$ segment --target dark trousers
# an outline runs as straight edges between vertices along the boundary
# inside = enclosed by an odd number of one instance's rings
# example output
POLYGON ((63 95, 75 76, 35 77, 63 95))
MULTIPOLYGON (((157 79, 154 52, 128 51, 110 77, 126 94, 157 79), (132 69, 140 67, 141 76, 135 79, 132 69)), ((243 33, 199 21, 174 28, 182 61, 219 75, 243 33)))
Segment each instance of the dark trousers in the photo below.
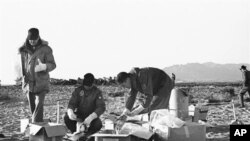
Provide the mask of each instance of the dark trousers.
POLYGON ((243 108, 244 106, 244 96, 247 91, 250 97, 250 87, 248 87, 244 86, 241 90, 239 96, 240 103, 243 108))
MULTIPOLYGON (((99 131, 102 127, 102 123, 100 119, 98 118, 94 119, 90 124, 90 127, 88 129, 86 133, 87 136, 91 135, 99 131)), ((76 130, 76 125, 77 121, 72 121, 74 120, 69 119, 69 117, 67 113, 65 113, 64 120, 66 127, 72 132, 70 133, 74 133, 76 130)))
POLYGON ((29 101, 29 106, 31 111, 32 117, 32 123, 37 122, 43 122, 43 109, 45 96, 47 92, 48 91, 44 91, 39 93, 27 92, 26 96, 27 94, 28 103, 29 101))
POLYGON ((158 92, 153 96, 150 104, 148 108, 144 109, 140 114, 147 113, 149 113, 149 116, 153 110, 164 109, 168 109, 169 107, 169 100, 171 95, 171 91, 173 88, 174 87, 172 82, 168 81, 170 82, 166 82, 164 86, 158 90, 158 92))

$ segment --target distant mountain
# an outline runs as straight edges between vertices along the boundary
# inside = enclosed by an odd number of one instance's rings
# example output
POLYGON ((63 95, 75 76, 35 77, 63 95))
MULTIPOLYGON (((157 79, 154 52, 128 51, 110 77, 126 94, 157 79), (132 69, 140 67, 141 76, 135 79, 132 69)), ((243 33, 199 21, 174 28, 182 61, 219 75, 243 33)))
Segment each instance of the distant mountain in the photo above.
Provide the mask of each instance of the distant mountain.
POLYGON ((242 79, 242 75, 240 70, 239 69, 241 65, 246 65, 249 71, 250 69, 250 64, 218 64, 210 62, 206 63, 202 63, 204 64, 196 63, 190 63, 183 65, 174 65, 163 69, 165 72, 171 76, 171 73, 174 73, 176 76, 176 81, 191 82, 230 82, 241 81, 242 79))

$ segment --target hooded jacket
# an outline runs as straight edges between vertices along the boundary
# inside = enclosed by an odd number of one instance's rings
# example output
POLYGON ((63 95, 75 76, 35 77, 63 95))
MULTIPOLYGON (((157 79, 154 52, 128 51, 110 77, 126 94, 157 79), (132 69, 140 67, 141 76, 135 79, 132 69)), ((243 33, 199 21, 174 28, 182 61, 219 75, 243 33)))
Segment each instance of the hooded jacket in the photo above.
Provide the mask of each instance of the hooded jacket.
POLYGON ((55 69, 56 68, 56 64, 52 53, 52 49, 48 46, 48 42, 43 40, 39 39, 38 44, 34 50, 33 50, 31 45, 29 43, 27 39, 24 45, 19 48, 19 52, 21 55, 21 60, 22 70, 23 80, 22 87, 24 92, 31 91, 29 92, 39 93, 45 91, 49 91, 49 81, 50 79, 49 72, 55 69), (47 67, 46 71, 36 72, 34 70, 35 67, 38 63, 38 59, 40 59, 42 63, 45 63, 47 67))

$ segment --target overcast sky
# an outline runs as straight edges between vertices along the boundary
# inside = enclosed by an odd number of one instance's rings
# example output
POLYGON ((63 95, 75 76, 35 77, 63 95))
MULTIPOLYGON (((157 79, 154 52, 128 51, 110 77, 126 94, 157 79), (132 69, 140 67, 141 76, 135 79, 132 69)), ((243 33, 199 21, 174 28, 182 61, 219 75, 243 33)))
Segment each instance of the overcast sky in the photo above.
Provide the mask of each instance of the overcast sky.
POLYGON ((177 64, 196 63, 212 62, 221 64, 230 63, 250 63, 250 2, 247 0, 86 0, 88 1, 79 0, 0 0, 0 72, 0 79, 2 84, 13 83, 16 76, 15 67, 20 58, 17 54, 17 50, 24 42, 29 28, 34 27, 39 28, 41 38, 48 41, 53 51, 57 67, 54 71, 50 73, 51 77, 67 79, 81 77, 87 72, 91 72, 97 77, 103 77, 114 76, 121 71, 129 71, 133 66, 142 67, 149 66, 162 68, 177 64))

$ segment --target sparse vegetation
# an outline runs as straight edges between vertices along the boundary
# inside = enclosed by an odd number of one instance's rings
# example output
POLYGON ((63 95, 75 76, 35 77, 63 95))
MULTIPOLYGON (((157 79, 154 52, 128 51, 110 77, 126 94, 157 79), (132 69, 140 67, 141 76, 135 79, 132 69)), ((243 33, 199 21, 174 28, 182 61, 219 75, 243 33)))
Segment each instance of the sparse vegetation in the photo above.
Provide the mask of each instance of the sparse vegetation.
MULTIPOLYGON (((235 102, 237 106, 238 100, 235 94, 240 90, 239 86, 235 84, 224 86, 226 84, 214 85, 216 84, 203 85, 205 84, 198 85, 197 82, 194 86, 189 84, 185 85, 181 85, 177 84, 176 87, 182 88, 186 92, 189 94, 190 100, 190 104, 197 104, 199 101, 203 104, 208 106, 209 110, 207 118, 208 123, 214 125, 214 128, 208 128, 207 133, 207 140, 220 141, 229 139, 229 124, 233 119, 233 115, 231 99, 235 99, 235 102)), ((1 94, 3 91, 7 94, 10 99, 8 100, 2 100, 4 101, 1 105, 0 114, 0 133, 3 133, 5 135, 20 138, 23 136, 17 133, 20 131, 20 119, 25 118, 30 118, 30 113, 26 97, 21 90, 21 86, 1 86, 1 94)), ((56 120, 56 104, 57 100, 60 100, 61 109, 60 110, 60 115, 64 114, 67 108, 68 101, 76 85, 51 85, 51 89, 50 93, 46 95, 44 114, 45 118, 49 118, 55 122, 56 120)), ((103 95, 106 103, 106 110, 101 119, 105 119, 108 113, 121 113, 124 107, 124 104, 128 96, 129 90, 115 85, 100 85, 99 88, 103 91, 103 95)), ((236 114, 239 119, 246 124, 250 124, 249 117, 250 119, 250 111, 241 109, 236 106, 236 114)), ((60 123, 64 123, 61 117, 60 119, 60 123)), ((246 106, 249 106, 249 103, 246 103, 246 106)))

